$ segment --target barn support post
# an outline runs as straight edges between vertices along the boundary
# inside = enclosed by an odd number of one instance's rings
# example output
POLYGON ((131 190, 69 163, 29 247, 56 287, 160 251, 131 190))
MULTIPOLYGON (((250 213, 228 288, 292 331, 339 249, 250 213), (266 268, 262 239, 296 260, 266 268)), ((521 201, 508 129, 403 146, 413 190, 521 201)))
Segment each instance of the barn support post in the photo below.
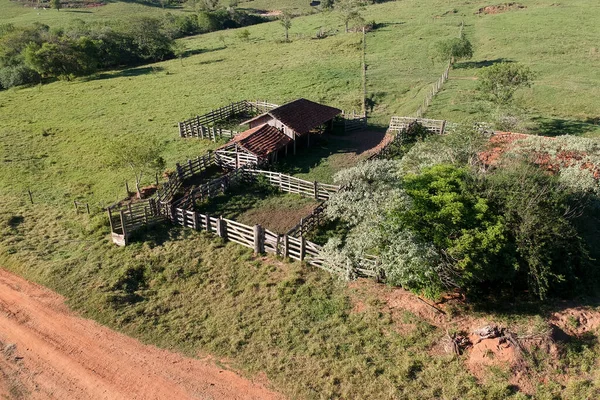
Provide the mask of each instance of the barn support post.
POLYGON ((293 154, 296 155, 296 132, 294 132, 293 135, 293 154))

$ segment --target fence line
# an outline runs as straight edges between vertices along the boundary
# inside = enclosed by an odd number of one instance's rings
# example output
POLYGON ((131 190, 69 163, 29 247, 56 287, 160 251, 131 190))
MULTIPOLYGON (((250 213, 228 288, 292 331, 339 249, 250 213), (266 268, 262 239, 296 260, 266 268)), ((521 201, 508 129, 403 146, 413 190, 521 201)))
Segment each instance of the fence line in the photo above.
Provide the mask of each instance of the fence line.
POLYGON ((351 113, 346 111, 342 110, 341 118, 342 118, 345 131, 348 132, 365 128, 367 124, 367 116, 366 112, 360 113, 356 113, 353 109, 351 113))
POLYGON ((379 270, 377 257, 373 256, 362 257, 359 261, 359 266, 350 271, 339 268, 327 266, 322 255, 322 247, 312 242, 308 241, 303 237, 297 238, 288 234, 281 235, 268 230, 259 225, 250 226, 225 218, 218 218, 181 208, 176 208, 171 220, 175 224, 201 231, 206 231, 217 235, 225 240, 231 241, 252 249, 256 254, 271 253, 295 260, 302 261, 342 277, 361 277, 382 278, 379 270))
POLYGON ((263 113, 280 106, 264 101, 252 101, 242 100, 213 110, 200 116, 196 116, 184 121, 178 123, 180 137, 194 137, 203 139, 205 138, 215 141, 219 138, 227 137, 231 138, 240 133, 238 131, 219 128, 211 125, 223 120, 248 112, 256 112, 263 113))
POLYGON ((298 236, 305 236, 316 228, 324 221, 325 217, 325 210, 327 206, 325 202, 320 203, 308 216, 301 218, 300 222, 292 228, 286 233, 287 235, 298 236))
POLYGON ((445 120, 438 120, 418 118, 410 117, 406 117, 392 116, 390 122, 387 133, 399 133, 408 128, 412 123, 417 122, 428 130, 433 133, 440 134, 444 134, 447 125, 445 120))
MULTIPOLYGON (((449 76, 449 72, 452 67, 454 63, 454 56, 449 60, 448 64, 440 78, 433 84, 422 103, 417 110, 415 114, 417 118, 422 118, 424 114, 427 110, 431 103, 434 97, 438 94, 442 87, 444 83, 448 80, 449 76)), ((462 21, 459 30, 459 35, 458 37, 462 39, 464 36, 464 21, 462 21)))

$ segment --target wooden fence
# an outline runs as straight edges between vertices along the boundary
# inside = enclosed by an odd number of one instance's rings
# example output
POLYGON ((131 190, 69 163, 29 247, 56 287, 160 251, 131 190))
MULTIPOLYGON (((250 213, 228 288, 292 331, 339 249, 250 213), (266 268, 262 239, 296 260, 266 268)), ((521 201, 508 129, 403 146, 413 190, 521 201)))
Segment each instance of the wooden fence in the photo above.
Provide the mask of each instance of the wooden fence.
POLYGON ((182 122, 178 123, 180 137, 194 137, 203 139, 205 138, 215 141, 219 138, 231 138, 239 133, 238 131, 219 128, 211 126, 218 122, 229 119, 239 114, 258 112, 262 113, 280 106, 264 101, 249 101, 243 100, 218 108, 200 116, 196 116, 182 122))
POLYGON ((130 235, 136 230, 144 226, 150 225, 164 220, 163 212, 161 212, 160 205, 152 198, 147 200, 129 204, 123 207, 113 206, 107 208, 111 230, 111 234, 113 242, 121 246, 127 245, 130 235))
POLYGON ((303 237, 318 227, 325 219, 325 215, 326 203, 322 201, 308 216, 301 218, 299 223, 288 231, 287 235, 303 237))
POLYGON ((387 132, 388 133, 400 133, 406 129, 414 122, 418 123, 433 133, 440 134, 444 134, 446 127, 446 120, 438 120, 418 118, 392 116, 387 132))
POLYGON ((381 276, 378 266, 378 257, 370 256, 360 258, 358 267, 350 271, 328 266, 322 256, 322 247, 301 237, 297 238, 288 234, 282 235, 265 229, 259 225, 250 226, 225 218, 219 218, 180 208, 175 208, 172 220, 174 224, 193 229, 212 233, 222 238, 253 249, 256 254, 271 253, 296 260, 302 261, 342 277, 363 277, 380 278, 381 276))
POLYGON ((343 111, 341 115, 343 120, 344 126, 345 131, 348 132, 356 130, 364 129, 367 124, 367 117, 366 113, 357 114, 354 110, 350 113, 343 111))
POLYGON ((210 151, 203 156, 201 156, 183 163, 177 163, 176 168, 174 173, 170 175, 168 181, 162 184, 157 190, 156 195, 158 201, 164 204, 170 203, 173 198, 182 187, 185 180, 203 173, 210 167, 216 164, 214 154, 210 151))
POLYGON ((257 165, 259 161, 258 157, 248 152, 241 151, 235 143, 226 147, 215 151, 215 163, 222 168, 227 169, 235 169, 247 166, 257 165))
POLYGON ((288 175, 276 172, 253 169, 245 169, 243 174, 247 177, 255 177, 259 175, 266 177, 271 185, 278 187, 283 192, 299 194, 307 197, 311 197, 318 200, 328 200, 332 194, 337 192, 341 188, 337 185, 334 185, 322 183, 315 181, 309 181, 301 179, 288 175))

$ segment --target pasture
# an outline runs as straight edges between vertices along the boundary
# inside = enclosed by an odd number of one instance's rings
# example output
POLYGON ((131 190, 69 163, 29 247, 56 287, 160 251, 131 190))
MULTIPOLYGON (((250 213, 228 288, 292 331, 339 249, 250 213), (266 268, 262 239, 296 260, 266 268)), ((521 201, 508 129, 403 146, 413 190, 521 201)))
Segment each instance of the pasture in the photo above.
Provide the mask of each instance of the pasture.
MULTIPOLYGON (((365 281, 349 287, 322 271, 286 263, 272 257, 253 257, 250 250, 202 233, 161 224, 146 231, 142 239, 123 249, 109 244, 106 214, 77 215, 72 200, 88 201, 95 211, 125 197, 125 181, 133 182, 130 170, 108 168, 108 144, 116 139, 160 140, 168 170, 177 162, 204 154, 222 143, 178 137, 177 122, 228 103, 244 99, 262 99, 279 104, 302 97, 348 110, 361 108, 362 33, 343 33, 343 25, 334 11, 294 18, 290 31, 291 43, 283 43, 283 28, 275 22, 181 39, 188 52, 183 58, 122 70, 104 71, 90 77, 0 91, 0 233, 0 265, 64 294, 74 309, 106 325, 162 347, 196 355, 208 352, 225 358, 250 376, 264 371, 277 388, 292 398, 524 398, 511 380, 510 369, 486 368, 487 379, 478 382, 465 368, 464 359, 436 353, 445 335, 462 330, 463 325, 438 321, 441 317, 425 305, 410 309, 387 307, 391 289, 370 290, 365 281), (325 39, 314 39, 320 29, 331 32, 325 39), (251 32, 247 40, 238 34, 245 29, 251 32), (32 192, 34 204, 29 204, 28 189, 32 192), (423 308, 435 316, 425 319, 423 308)), ((372 101, 371 133, 326 137, 311 153, 285 159, 277 167, 279 171, 306 179, 330 182, 335 172, 369 156, 364 138, 383 138, 381 130, 393 115, 413 115, 446 63, 434 59, 436 41, 457 35, 459 23, 465 20, 465 34, 475 45, 474 59, 457 63, 441 92, 435 97, 425 117, 457 121, 489 121, 495 110, 476 97, 477 69, 495 60, 506 59, 529 65, 538 75, 532 88, 519 92, 517 100, 539 133, 597 136, 600 102, 597 43, 599 6, 595 0, 577 0, 558 4, 551 0, 523 0, 524 9, 491 15, 474 14, 488 3, 404 0, 367 6, 362 15, 378 25, 366 35, 367 95, 372 101)), ((593 398, 599 377, 595 370, 597 343, 576 341, 563 350, 566 357, 557 365, 545 354, 535 354, 533 376, 524 389, 541 397, 593 398)), ((161 8, 118 2, 83 13, 51 10, 40 16, 6 0, 0 0, 0 23, 28 24, 38 21, 60 28, 78 17, 85 20, 121 18, 134 13, 152 15, 165 12, 161 8)), ((467 310, 469 317, 509 324, 524 335, 540 334, 546 327, 544 321, 562 306, 533 307, 496 313, 467 310)), ((308 13, 307 2, 255 2, 239 4, 258 9, 289 8, 308 13)), ((256 211, 265 215, 296 201, 288 195, 261 200, 256 211)), ((225 210, 226 205, 214 205, 215 210, 225 210)))

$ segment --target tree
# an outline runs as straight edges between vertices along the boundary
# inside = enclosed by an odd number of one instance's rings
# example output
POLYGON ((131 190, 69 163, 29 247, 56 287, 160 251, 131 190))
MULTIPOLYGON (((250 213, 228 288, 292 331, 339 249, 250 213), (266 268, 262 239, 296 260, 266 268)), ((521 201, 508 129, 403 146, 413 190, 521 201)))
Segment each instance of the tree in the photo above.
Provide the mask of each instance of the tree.
POLYGON ((172 47, 173 51, 173 52, 176 57, 180 59, 181 64, 183 67, 183 58, 187 52, 187 48, 184 42, 180 41, 175 41, 172 47))
POLYGON ((335 9, 340 12, 341 18, 345 26, 345 32, 347 33, 349 30, 349 24, 353 21, 357 23, 364 23, 364 19, 361 17, 360 11, 363 6, 362 1, 358 0, 341 0, 335 3, 335 9))
POLYGON ((127 139, 115 141, 109 145, 110 156, 109 161, 110 165, 116 168, 129 168, 133 173, 135 177, 135 181, 137 197, 141 199, 141 184, 143 177, 148 174, 158 173, 165 169, 165 162, 161 155, 162 146, 157 139, 138 141, 133 138, 125 138, 127 139))
POLYGON ((472 58, 473 54, 473 50, 471 42, 467 38, 463 37, 461 38, 454 38, 443 41, 438 43, 437 47, 438 53, 438 57, 443 60, 447 60, 468 59, 472 58))
POLYGON ((530 87, 535 75, 528 67, 514 63, 503 62, 484 68, 481 72, 479 78, 479 84, 478 89, 494 103, 501 105, 509 104, 513 98, 514 93, 520 88, 526 87, 530 87))
POLYGON ((51 4, 53 8, 57 9, 57 11, 60 11, 61 7, 62 8, 61 4, 61 0, 51 0, 51 4))
POLYGON ((330 10, 331 9, 334 7, 334 0, 322 0, 321 3, 321 5, 322 9, 326 10, 330 10))
POLYGON ((289 37, 288 32, 291 27, 292 23, 292 17, 290 13, 286 11, 283 11, 280 15, 279 17, 280 23, 283 27, 285 31, 285 41, 289 43, 289 37))

